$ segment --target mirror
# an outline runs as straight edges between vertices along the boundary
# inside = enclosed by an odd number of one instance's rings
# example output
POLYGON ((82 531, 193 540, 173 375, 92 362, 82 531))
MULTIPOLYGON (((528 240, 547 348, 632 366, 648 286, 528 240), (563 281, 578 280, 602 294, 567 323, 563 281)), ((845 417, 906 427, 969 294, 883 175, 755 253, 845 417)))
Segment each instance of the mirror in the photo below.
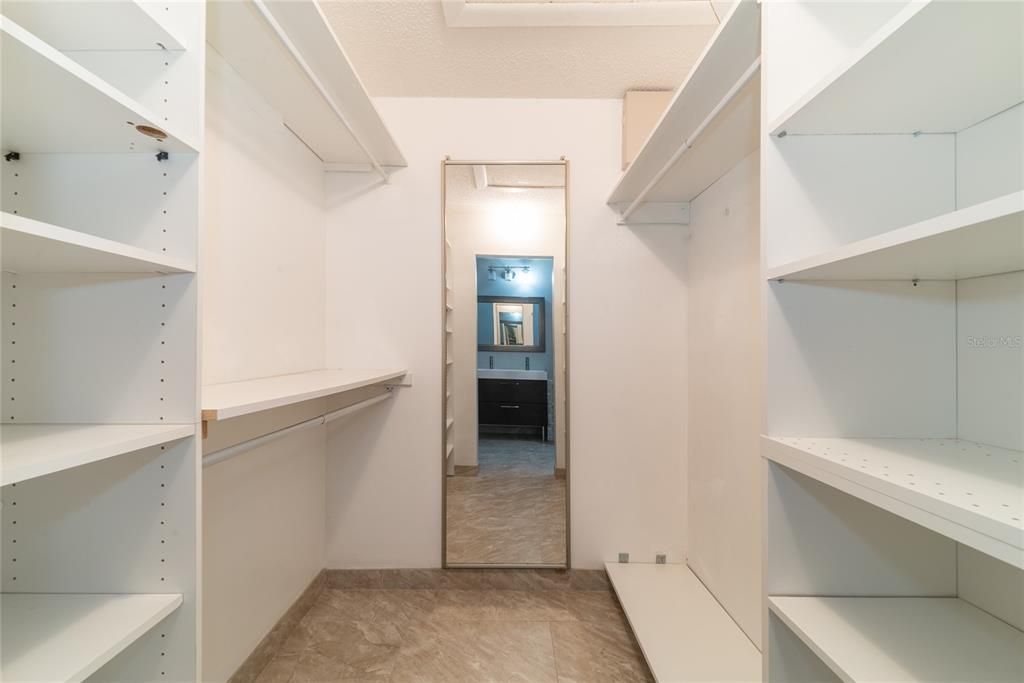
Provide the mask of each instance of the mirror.
POLYGON ((507 297, 482 295, 478 297, 477 315, 478 327, 478 351, 485 352, 544 352, 546 343, 545 326, 545 305, 543 297, 507 297))

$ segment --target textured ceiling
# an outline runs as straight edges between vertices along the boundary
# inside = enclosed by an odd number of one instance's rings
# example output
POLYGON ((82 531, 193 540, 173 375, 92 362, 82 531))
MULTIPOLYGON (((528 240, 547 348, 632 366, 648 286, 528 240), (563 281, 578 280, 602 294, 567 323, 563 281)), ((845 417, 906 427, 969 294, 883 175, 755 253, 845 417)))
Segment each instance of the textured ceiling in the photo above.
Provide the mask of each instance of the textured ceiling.
POLYGON ((716 28, 712 26, 519 28, 447 28, 439 0, 321 0, 321 5, 371 96, 435 97, 598 98, 621 98, 627 89, 673 89, 680 84, 716 28))
MULTIPOLYGON (((476 187, 472 165, 449 165, 446 174, 446 200, 448 209, 452 211, 467 210, 483 207, 500 207, 526 203, 545 211, 559 212, 564 211, 565 188, 525 189, 516 189, 489 187, 482 189, 476 187)), ((493 165, 486 167, 488 182, 506 185, 556 185, 564 182, 564 165, 493 165)))

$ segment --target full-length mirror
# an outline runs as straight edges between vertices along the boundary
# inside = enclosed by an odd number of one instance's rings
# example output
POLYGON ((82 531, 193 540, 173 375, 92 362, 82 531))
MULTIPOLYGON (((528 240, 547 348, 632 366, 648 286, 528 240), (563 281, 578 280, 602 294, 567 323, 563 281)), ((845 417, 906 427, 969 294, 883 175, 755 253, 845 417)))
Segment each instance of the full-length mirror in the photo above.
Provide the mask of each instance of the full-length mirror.
POLYGON ((445 162, 443 166, 445 243, 444 266, 442 440, 445 566, 568 566, 568 515, 567 494, 568 436, 566 426, 566 210, 567 162, 445 162))

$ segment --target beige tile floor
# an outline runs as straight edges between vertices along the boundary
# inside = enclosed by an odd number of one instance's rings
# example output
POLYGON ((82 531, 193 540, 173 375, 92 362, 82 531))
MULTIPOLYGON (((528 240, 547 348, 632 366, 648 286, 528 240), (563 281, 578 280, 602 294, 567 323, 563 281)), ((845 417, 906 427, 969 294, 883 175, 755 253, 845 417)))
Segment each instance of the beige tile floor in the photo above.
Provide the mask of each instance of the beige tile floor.
POLYGON ((449 564, 542 565, 565 565, 565 480, 554 477, 555 445, 537 440, 480 438, 478 459, 479 470, 476 474, 454 476, 447 479, 447 559, 449 564))
POLYGON ((487 581, 461 581, 458 571, 411 572, 390 583, 330 581, 328 585, 422 585, 430 588, 326 588, 257 678, 257 683, 325 683, 335 681, 373 681, 441 683, 496 681, 571 683, 623 683, 652 680, 613 593, 600 580, 592 591, 548 586, 529 574, 504 573, 495 585, 522 586, 526 589, 437 587, 487 585, 487 581))

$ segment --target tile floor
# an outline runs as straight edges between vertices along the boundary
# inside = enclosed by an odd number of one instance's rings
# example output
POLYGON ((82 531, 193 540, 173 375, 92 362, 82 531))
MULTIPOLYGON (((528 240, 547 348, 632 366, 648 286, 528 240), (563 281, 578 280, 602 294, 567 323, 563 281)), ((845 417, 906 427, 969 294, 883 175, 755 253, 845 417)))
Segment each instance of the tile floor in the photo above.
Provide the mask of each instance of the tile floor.
POLYGON ((527 570, 507 570, 501 573, 431 570, 393 570, 382 579, 371 572, 337 572, 328 578, 328 585, 255 681, 259 683, 325 683, 331 681, 372 681, 444 683, 495 681, 570 683, 626 683, 652 680, 619 606, 605 580, 589 578, 580 587, 561 579, 567 572, 543 576, 527 570))
POLYGON ((565 565, 565 480, 554 478, 555 449, 553 444, 535 439, 480 438, 478 457, 479 473, 449 477, 447 481, 447 558, 449 564, 544 565, 565 565))

